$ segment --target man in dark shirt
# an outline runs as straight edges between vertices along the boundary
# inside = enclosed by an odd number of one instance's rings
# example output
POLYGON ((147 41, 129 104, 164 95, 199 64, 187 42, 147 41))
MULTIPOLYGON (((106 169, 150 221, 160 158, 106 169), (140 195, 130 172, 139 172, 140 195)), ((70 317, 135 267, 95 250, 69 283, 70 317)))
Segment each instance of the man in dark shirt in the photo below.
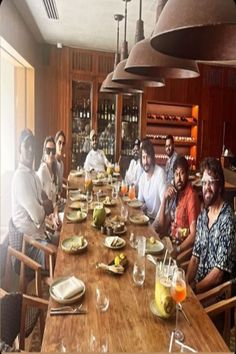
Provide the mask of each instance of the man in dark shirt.
POLYGON ((223 200, 224 186, 224 176, 222 168, 219 161, 214 158, 207 158, 201 163, 202 181, 202 189, 205 208, 200 214, 197 222, 196 237, 192 255, 187 272, 187 279, 195 292, 200 293, 212 288, 225 280, 229 277, 233 270, 235 246, 235 221, 233 212, 230 206, 223 200))

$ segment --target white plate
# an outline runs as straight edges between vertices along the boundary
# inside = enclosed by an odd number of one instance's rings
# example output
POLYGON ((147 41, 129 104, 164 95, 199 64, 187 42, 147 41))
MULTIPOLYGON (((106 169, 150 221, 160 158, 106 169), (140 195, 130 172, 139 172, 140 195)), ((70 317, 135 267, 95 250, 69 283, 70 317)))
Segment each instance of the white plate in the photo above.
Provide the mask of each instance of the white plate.
POLYGON ((154 241, 156 242, 152 244, 147 238, 146 247, 146 253, 152 254, 156 254, 161 253, 164 249, 164 244, 161 242, 157 240, 154 241))
POLYGON ((84 295, 85 291, 85 284, 78 278, 82 283, 83 285, 83 290, 77 294, 72 297, 68 299, 63 299, 59 298, 54 294, 53 290, 53 286, 54 286, 70 278, 70 276, 64 276, 66 277, 61 277, 54 280, 49 289, 50 296, 57 302, 61 304, 71 304, 76 302, 84 295))
POLYGON ((70 200, 73 201, 84 201, 86 200, 86 196, 83 194, 76 192, 70 192, 70 200))
POLYGON ((69 221, 76 222, 81 222, 86 219, 87 215, 85 212, 72 211, 72 212, 67 213, 66 216, 69 221), (78 215, 79 213, 79 217, 78 215), (81 214, 81 218, 80 216, 81 214))
POLYGON ((118 249, 122 248, 126 245, 126 241, 123 239, 117 236, 109 236, 111 237, 106 237, 104 241, 104 245, 108 248, 113 249, 118 249), (118 238, 121 243, 122 244, 120 244, 117 246, 112 246, 109 244, 107 242, 108 239, 115 239, 113 238, 118 238))
POLYGON ((85 204, 81 202, 77 201, 73 201, 69 206, 69 208, 73 209, 77 210, 75 209, 80 209, 84 208, 85 204))
POLYGON ((64 239, 61 244, 61 247, 64 252, 71 254, 77 254, 82 252, 86 249, 88 245, 88 241, 85 239, 83 239, 83 243, 82 247, 77 247, 75 243, 79 241, 79 236, 71 236, 71 237, 64 239), (72 248, 73 246, 74 244, 74 248, 72 248))
POLYGON ((136 208, 140 208, 143 204, 141 201, 137 200, 131 200, 133 201, 129 201, 128 204, 130 207, 136 208))
POLYGON ((75 176, 78 177, 83 175, 83 171, 79 170, 71 170, 70 173, 71 176, 75 176))
POLYGON ((143 215, 141 214, 136 215, 130 216, 130 221, 134 224, 140 225, 144 225, 148 224, 149 220, 149 217, 143 214, 143 215))

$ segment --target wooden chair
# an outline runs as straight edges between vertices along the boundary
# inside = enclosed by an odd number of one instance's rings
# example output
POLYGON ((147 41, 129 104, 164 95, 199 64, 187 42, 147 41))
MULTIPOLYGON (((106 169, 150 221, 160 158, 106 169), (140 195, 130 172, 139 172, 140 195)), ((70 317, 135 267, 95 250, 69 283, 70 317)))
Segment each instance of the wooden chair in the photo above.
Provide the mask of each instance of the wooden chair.
POLYGON ((232 311, 234 315, 234 322, 235 330, 234 334, 236 340, 236 296, 231 297, 232 291, 232 284, 235 283, 235 278, 222 284, 210 290, 205 292, 206 293, 198 294, 197 296, 200 302, 205 306, 205 310, 211 318, 215 318, 217 315, 224 314, 223 332, 222 336, 229 347, 230 341, 231 319, 232 311), (221 299, 218 302, 217 299, 221 299))
POLYGON ((31 333, 33 329, 35 324, 35 320, 31 314, 36 313, 41 309, 45 310, 48 306, 48 301, 36 297, 32 297, 21 293, 8 293, 4 290, 0 288, 0 334, 1 346, 3 346, 3 350, 7 350, 10 351, 18 334, 19 336, 19 348, 24 351, 25 345, 25 338, 31 333), (27 309, 31 308, 30 312, 27 309), (29 312, 31 315, 29 317, 29 312))

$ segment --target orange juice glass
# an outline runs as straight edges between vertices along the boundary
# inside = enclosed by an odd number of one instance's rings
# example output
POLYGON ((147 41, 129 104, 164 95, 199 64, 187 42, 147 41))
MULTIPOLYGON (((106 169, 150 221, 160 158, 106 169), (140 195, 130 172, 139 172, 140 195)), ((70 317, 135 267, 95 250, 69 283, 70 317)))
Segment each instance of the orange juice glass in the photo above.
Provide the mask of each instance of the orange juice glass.
POLYGON ((128 192, 128 187, 125 181, 122 181, 121 188, 121 192, 123 196, 128 192))
POLYGON ((173 299, 174 299, 176 303, 179 303, 186 299, 186 284, 184 280, 180 280, 176 282, 175 287, 174 285, 171 289, 171 295, 173 299))
POLYGON ((84 187, 85 185, 85 192, 87 193, 88 191, 91 192, 93 188, 92 178, 90 173, 86 173, 85 178, 84 187))
POLYGON ((135 186, 134 185, 130 185, 129 188, 128 196, 130 200, 134 200, 136 196, 135 193, 135 186))
POLYGON ((120 173, 120 167, 118 163, 115 163, 114 169, 115 173, 120 173))

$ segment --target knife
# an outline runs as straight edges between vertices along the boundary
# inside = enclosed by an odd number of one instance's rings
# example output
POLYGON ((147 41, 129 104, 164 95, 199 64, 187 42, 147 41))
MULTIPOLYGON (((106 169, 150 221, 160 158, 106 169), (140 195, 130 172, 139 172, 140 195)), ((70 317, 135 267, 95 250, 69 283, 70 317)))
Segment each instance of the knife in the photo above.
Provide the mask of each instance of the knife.
POLYGON ((72 315, 87 314, 87 310, 83 310, 81 309, 79 310, 68 310, 52 311, 51 309, 50 314, 51 316, 64 315, 72 315))

